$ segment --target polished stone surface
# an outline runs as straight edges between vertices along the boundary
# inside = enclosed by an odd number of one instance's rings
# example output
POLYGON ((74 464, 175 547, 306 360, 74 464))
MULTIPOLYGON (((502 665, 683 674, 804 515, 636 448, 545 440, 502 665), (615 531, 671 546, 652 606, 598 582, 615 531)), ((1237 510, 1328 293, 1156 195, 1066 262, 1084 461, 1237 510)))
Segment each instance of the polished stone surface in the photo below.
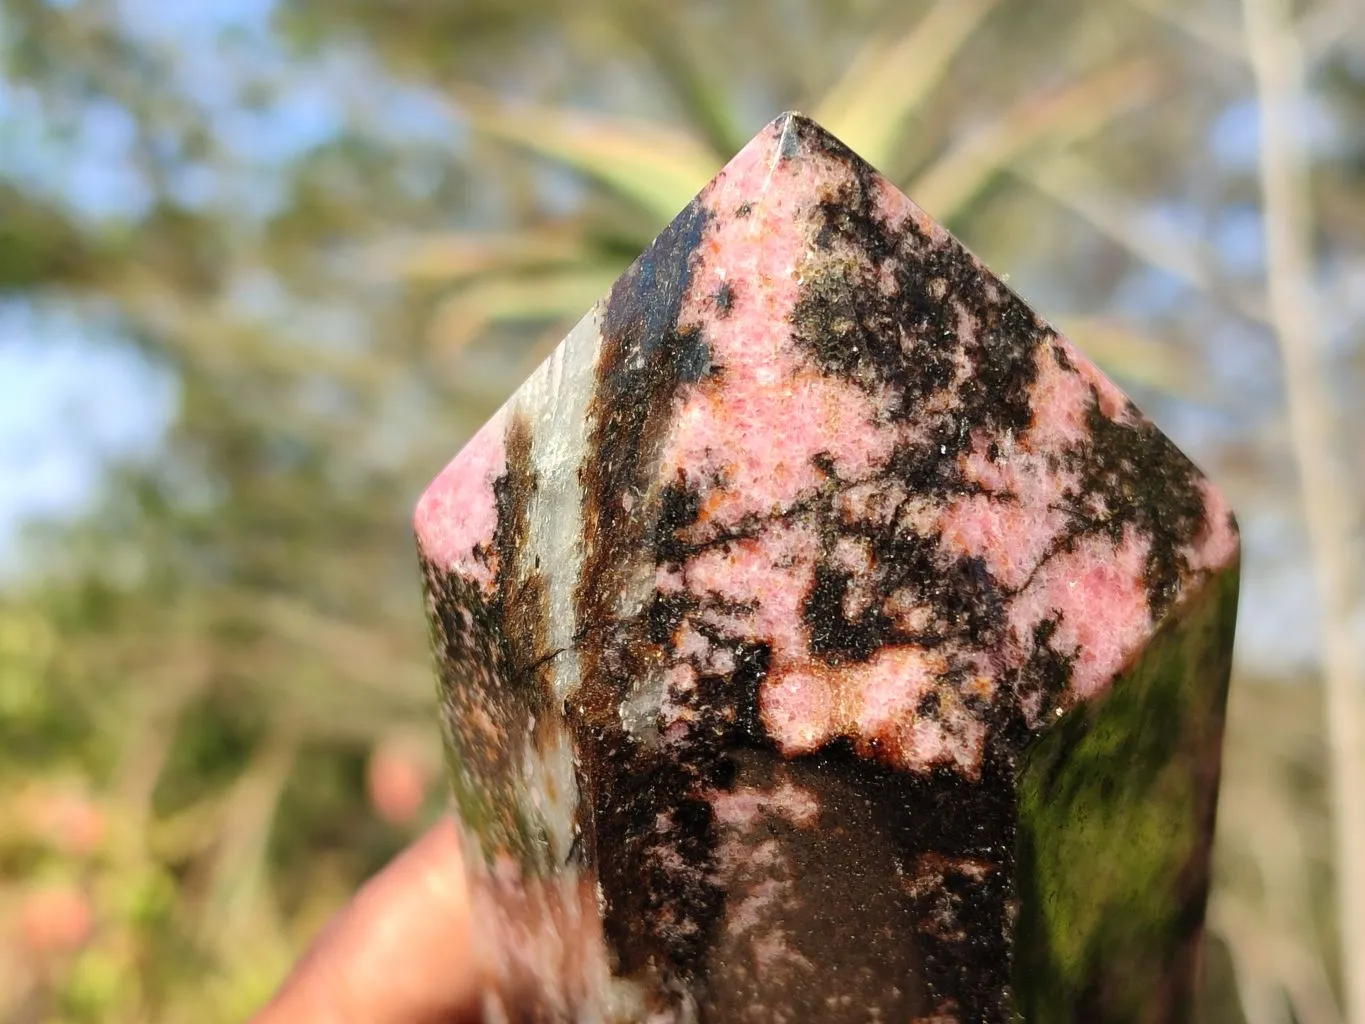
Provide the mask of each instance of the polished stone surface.
POLYGON ((416 510, 455 781, 489 983, 488 1019, 567 1021, 1009 1021, 1176 1021, 1187 1015, 1201 935, 1238 572, 1237 528, 1220 494, 1120 391, 930 217, 812 121, 786 114, 763 130, 663 232, 547 361, 433 483, 416 510))

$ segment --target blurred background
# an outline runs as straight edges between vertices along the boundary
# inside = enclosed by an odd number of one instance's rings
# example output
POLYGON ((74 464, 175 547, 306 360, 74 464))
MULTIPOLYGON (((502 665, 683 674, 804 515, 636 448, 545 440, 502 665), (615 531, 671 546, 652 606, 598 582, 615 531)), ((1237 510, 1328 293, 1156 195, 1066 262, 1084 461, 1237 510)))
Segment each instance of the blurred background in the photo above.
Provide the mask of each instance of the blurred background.
POLYGON ((266 996, 329 913, 443 807, 440 752, 409 514, 422 487, 652 236, 752 133, 786 107, 813 114, 907 189, 1104 366, 1231 495, 1244 529, 1245 589, 1230 719, 1203 1020, 1255 1024, 1365 1022, 1365 776, 1358 734, 1359 534, 1365 431, 1365 7, 1356 0, 695 0, 0 0, 0 1021, 241 1021, 266 996))

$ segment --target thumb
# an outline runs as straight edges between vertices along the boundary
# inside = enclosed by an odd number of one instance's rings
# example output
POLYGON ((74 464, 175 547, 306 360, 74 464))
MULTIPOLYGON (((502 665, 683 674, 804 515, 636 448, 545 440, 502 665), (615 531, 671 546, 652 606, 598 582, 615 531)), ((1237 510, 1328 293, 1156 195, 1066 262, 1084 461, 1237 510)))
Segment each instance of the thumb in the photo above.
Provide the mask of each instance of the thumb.
POLYGON ((478 1020, 478 981, 471 949, 469 906, 458 836, 453 821, 444 819, 370 880, 327 926, 276 996, 251 1024, 431 1024, 478 1020))

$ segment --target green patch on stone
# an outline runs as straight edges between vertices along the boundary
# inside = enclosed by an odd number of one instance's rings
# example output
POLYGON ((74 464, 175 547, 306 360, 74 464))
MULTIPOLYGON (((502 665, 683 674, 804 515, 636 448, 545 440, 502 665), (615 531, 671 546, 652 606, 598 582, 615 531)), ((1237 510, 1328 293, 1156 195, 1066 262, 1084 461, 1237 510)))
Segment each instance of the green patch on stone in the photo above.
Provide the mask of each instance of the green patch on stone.
POLYGON ((1212 578, 1173 608, 1135 663, 1102 697, 1072 709, 1034 742, 1022 759, 1018 778, 1017 895, 1013 975, 1014 1004, 1019 1018, 1032 1024, 1103 1021, 1109 1024, 1186 1022, 1192 1015, 1195 969, 1207 894, 1209 859, 1238 588, 1235 566, 1212 578))

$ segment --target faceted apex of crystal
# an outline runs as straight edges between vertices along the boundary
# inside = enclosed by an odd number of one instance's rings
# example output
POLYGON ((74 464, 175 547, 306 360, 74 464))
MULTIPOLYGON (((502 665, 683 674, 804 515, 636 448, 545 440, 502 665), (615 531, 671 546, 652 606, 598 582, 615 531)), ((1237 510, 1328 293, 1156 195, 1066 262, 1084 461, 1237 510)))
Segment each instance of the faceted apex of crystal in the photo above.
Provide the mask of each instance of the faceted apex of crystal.
POLYGON ((487 1011, 538 1020, 833 1021, 1177 1020, 1187 1009, 1200 935, 1239 560, 1236 526, 1223 498, 1112 382, 915 204, 811 120, 788 113, 767 126, 682 212, 433 483, 416 509, 457 799, 490 976, 487 1011))

